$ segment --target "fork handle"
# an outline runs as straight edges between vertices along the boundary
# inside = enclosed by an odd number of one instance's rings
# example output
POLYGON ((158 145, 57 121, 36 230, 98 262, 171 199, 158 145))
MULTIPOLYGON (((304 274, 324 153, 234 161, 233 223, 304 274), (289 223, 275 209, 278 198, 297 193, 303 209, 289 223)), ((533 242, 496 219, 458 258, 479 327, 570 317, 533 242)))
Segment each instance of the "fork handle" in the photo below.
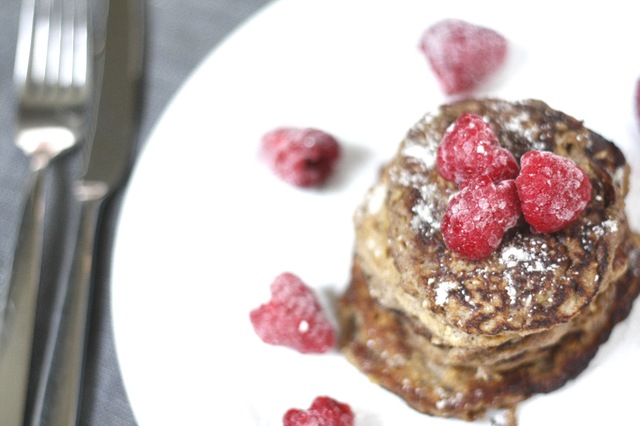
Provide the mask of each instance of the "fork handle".
POLYGON ((19 233, 8 291, 8 298, 0 323, 0 424, 8 426, 22 426, 24 420, 31 364, 35 321, 42 261, 45 203, 46 194, 45 187, 45 167, 37 167, 31 171, 29 186, 30 188, 19 233))
POLYGON ((46 379, 46 383, 39 387, 32 425, 71 426, 78 424, 79 405, 82 394, 82 387, 88 326, 92 294, 92 282, 94 266, 94 255, 102 202, 106 193, 100 185, 80 184, 76 194, 81 202, 79 226, 70 278, 65 293, 64 305, 54 335, 50 337, 54 343, 54 350, 42 375, 46 379))

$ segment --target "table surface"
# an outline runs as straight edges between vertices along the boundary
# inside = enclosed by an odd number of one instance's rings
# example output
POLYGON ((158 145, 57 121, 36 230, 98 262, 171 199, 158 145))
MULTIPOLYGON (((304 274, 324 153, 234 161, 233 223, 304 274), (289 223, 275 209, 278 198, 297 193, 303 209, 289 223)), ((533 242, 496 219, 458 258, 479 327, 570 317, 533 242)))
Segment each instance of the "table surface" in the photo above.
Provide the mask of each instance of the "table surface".
MULTIPOLYGON (((234 29, 270 0, 146 0, 146 56, 142 118, 140 123, 138 152, 166 107, 182 84, 202 59, 234 29)), ((114 347, 110 303, 110 252, 117 221, 122 189, 108 203, 98 241, 99 258, 97 264, 84 389, 80 420, 81 425, 135 425, 136 421, 125 392, 114 347)), ((27 162, 22 153, 13 145, 15 114, 15 95, 12 83, 12 75, 20 1, 1 0, 3 12, 0 16, 0 33, 3 39, 0 48, 0 126, 5 131, 0 134, 0 283, 4 283, 9 277, 21 214, 25 199, 25 185, 28 175, 27 162)), ((43 262, 43 287, 39 296, 41 301, 49 300, 55 296, 56 282, 62 281, 68 272, 73 243, 71 235, 75 225, 74 205, 68 194, 70 186, 77 175, 78 161, 73 155, 68 155, 55 162, 47 177, 51 200, 46 219, 45 250, 46 256, 43 262)), ((39 364, 44 339, 40 333, 46 326, 49 317, 46 312, 38 314, 38 326, 34 351, 34 361, 39 364)))

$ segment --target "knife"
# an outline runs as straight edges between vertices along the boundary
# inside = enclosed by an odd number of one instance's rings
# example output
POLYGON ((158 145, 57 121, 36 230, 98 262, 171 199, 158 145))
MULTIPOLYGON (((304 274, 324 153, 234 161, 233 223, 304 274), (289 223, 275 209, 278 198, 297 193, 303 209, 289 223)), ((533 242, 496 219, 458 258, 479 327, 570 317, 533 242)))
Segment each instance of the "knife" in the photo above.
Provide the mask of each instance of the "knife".
POLYGON ((72 426, 78 423, 79 405, 82 395, 82 384, 96 250, 102 214, 106 203, 114 192, 124 184, 132 163, 137 134, 143 65, 144 29, 144 10, 142 1, 132 1, 110 0, 108 6, 104 59, 94 137, 89 151, 85 175, 76 185, 75 196, 80 204, 80 216, 77 240, 63 308, 50 330, 50 349, 41 372, 41 380, 35 393, 30 425, 72 426))

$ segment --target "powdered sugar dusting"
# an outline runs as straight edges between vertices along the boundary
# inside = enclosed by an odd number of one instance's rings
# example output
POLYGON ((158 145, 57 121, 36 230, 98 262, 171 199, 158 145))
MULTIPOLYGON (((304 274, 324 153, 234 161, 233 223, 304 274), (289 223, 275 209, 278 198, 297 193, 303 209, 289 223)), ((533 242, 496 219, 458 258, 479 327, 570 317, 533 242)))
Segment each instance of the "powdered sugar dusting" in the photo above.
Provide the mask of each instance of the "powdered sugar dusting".
POLYGON ((435 290, 436 298, 435 296, 435 301, 437 305, 442 306, 446 303, 450 292, 458 287, 458 282, 444 281, 443 282, 439 282, 435 290))
POLYGON ((433 114, 426 114, 420 122, 416 124, 416 128, 420 129, 421 133, 409 133, 402 144, 401 153, 402 156, 412 158, 421 162, 423 167, 427 169, 433 168, 435 166, 437 153, 437 147, 440 141, 435 138, 430 138, 426 132, 435 117, 433 114))
MULTIPOLYGON (((512 242, 504 245, 501 249, 499 255, 499 262, 505 266, 504 277, 507 283, 505 290, 509 298, 510 304, 515 305, 518 301, 520 287, 519 289, 514 273, 517 273, 521 275, 523 270, 527 274, 544 274, 555 271, 559 266, 557 262, 552 262, 548 251, 548 247, 546 243, 538 243, 534 240, 528 240, 529 244, 516 243, 512 242)), ((521 302, 523 306, 528 307, 531 305, 532 297, 531 293, 527 294, 523 294, 521 302)))
POLYGON ((511 306, 512 305, 516 305, 515 304, 517 300, 517 292, 515 288, 513 280, 511 276, 507 275, 508 283, 507 288, 506 286, 506 291, 509 297, 511 306))
POLYGON ((445 202, 449 195, 444 195, 436 183, 428 177, 429 172, 436 168, 437 151, 441 136, 432 125, 435 119, 439 117, 439 113, 427 113, 422 118, 406 136, 399 151, 400 156, 404 157, 410 164, 415 164, 416 168, 393 167, 390 172, 391 180, 400 185, 418 190, 420 195, 412 208, 413 217, 411 221, 411 226, 414 231, 432 235, 439 227, 442 214, 437 207, 439 203, 445 202))
POLYGON ((406 143, 403 148, 402 153, 405 157, 411 157, 416 159, 422 162, 425 167, 430 168, 434 166, 436 161, 436 150, 435 146, 426 146, 421 144, 413 143, 406 143))
POLYGON ((454 407, 458 405, 462 402, 464 398, 464 394, 459 392, 452 396, 444 397, 444 391, 442 391, 443 395, 442 399, 441 399, 436 402, 436 406, 438 409, 442 409, 453 406, 454 407))
MULTIPOLYGON (((555 269, 559 266, 555 263, 550 263, 550 257, 545 243, 539 244, 530 244, 514 245, 512 241, 503 246, 500 251, 499 262, 509 269, 523 266, 527 272, 544 272, 555 269)), ((532 242, 536 240, 529 240, 532 242)))
MULTIPOLYGON (((617 221, 610 219, 608 219, 598 224, 595 224, 590 227, 592 232, 594 233, 597 238, 603 238, 608 234, 617 233, 619 230, 619 225, 617 221)), ((583 239, 583 245, 588 247, 589 242, 583 239)))
POLYGON ((411 226, 414 231, 423 230, 425 224, 428 225, 427 233, 432 233, 440 227, 440 221, 441 217, 437 217, 433 208, 434 204, 438 198, 436 195, 438 190, 436 183, 432 183, 419 186, 420 195, 421 195, 420 201, 413 206, 412 211, 414 215, 411 222, 411 226))
POLYGON ((525 139, 531 144, 529 149, 538 150, 543 150, 547 149, 545 141, 538 139, 542 133, 540 128, 537 123, 532 122, 531 117, 529 112, 525 110, 520 110, 516 113, 508 116, 508 119, 501 123, 502 127, 506 130, 519 135, 525 139))
POLYGON ((423 174, 419 173, 412 173, 402 168, 394 167, 391 171, 391 177, 393 181, 402 186, 408 187, 419 188, 423 185, 427 184, 427 178, 423 174))

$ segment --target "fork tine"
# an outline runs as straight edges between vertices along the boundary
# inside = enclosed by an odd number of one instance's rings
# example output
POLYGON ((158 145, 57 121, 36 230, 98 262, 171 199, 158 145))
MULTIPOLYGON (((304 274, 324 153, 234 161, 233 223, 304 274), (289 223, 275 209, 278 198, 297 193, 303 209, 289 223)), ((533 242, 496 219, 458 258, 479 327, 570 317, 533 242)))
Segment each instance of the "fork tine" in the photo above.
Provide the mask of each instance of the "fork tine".
POLYGON ((59 82, 62 87, 72 87, 77 89, 81 89, 86 86, 89 55, 88 31, 89 25, 87 5, 85 2, 79 2, 75 0, 59 0, 62 17, 61 35, 62 53, 60 60, 60 69, 59 82))
POLYGON ((87 2, 83 2, 73 1, 75 15, 74 16, 74 24, 73 28, 74 32, 74 50, 78 53, 74 55, 73 72, 73 83, 75 87, 87 88, 87 76, 88 62, 90 59, 89 55, 93 54, 89 40, 89 31, 90 25, 88 7, 87 2))
POLYGON ((34 96, 38 97, 37 103, 55 102, 59 104, 81 99, 87 86, 89 62, 91 58, 89 38, 90 25, 87 2, 72 0, 23 0, 14 74, 14 79, 19 91, 28 96, 21 96, 22 102, 31 103, 34 96), (59 95, 62 91, 68 95, 62 100, 59 95))
POLYGON ((51 0, 36 0, 34 7, 34 18, 31 48, 29 60, 30 62, 30 68, 28 71, 26 83, 26 90, 33 88, 37 90, 43 90, 46 77, 47 64, 50 60, 49 41, 52 23, 51 18, 51 0))
POLYGON ((20 92, 24 88, 29 71, 30 65, 30 58, 32 49, 35 18, 35 4, 34 0, 23 0, 21 10, 19 24, 19 31, 17 40, 15 61, 14 68, 14 81, 20 92))
MULTIPOLYGON (((49 0, 47 21, 48 23, 47 50, 46 61, 44 67, 44 77, 47 87, 54 87, 58 82, 60 74, 62 56, 66 50, 62 47, 62 29, 65 25, 63 18, 61 7, 61 2, 58 0, 49 0)), ((42 5, 45 6, 44 2, 42 5)))
POLYGON ((59 82, 64 87, 68 87, 72 86, 74 79, 74 56, 81 51, 76 51, 74 38, 77 36, 75 25, 76 14, 74 2, 64 1, 61 7, 61 18, 63 23, 61 33, 61 45, 66 46, 61 49, 59 72, 59 82))

